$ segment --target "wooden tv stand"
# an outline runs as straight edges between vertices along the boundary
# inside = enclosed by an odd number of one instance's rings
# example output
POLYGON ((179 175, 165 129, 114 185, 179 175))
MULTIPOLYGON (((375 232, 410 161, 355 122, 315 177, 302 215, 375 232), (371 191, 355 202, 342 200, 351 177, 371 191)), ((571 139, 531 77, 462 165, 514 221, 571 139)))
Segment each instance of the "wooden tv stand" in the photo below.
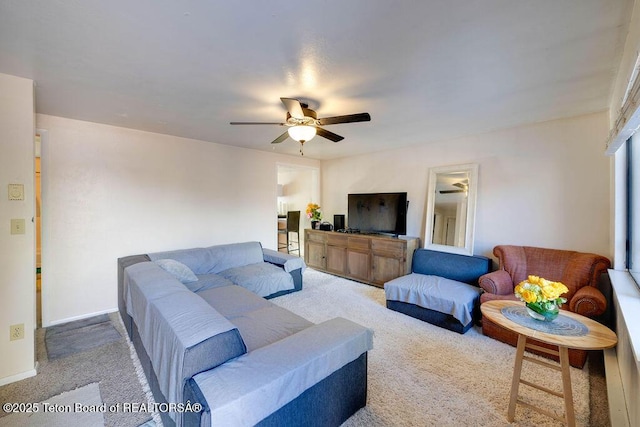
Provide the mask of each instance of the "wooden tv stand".
POLYGON ((397 238, 385 235, 344 233, 328 231, 305 229, 305 249, 304 256, 306 264, 311 268, 380 287, 383 287, 384 283, 393 279, 410 273, 413 253, 419 245, 419 238, 411 237, 403 237, 397 238))

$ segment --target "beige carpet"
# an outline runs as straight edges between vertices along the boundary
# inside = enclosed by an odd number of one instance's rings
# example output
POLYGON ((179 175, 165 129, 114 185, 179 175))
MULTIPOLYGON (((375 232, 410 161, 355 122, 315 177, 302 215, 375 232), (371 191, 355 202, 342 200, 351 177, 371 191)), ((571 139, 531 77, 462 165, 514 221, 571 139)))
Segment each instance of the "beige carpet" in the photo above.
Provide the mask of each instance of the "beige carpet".
POLYGON ((86 426, 97 427, 104 426, 104 415, 106 411, 103 406, 98 383, 94 383, 54 396, 45 401, 27 405, 28 410, 18 411, 0 418, 0 427, 53 427, 86 426))
MULTIPOLYGON (((272 301, 316 323, 338 316, 349 319, 374 330, 374 348, 368 355, 368 404, 345 423, 346 427, 357 426, 557 426, 559 422, 518 405, 514 424, 509 424, 506 419, 509 391, 515 354, 515 348, 484 336, 476 326, 463 335, 452 332, 387 309, 383 290, 308 269, 304 273, 304 291, 276 298, 272 301)), ((588 366, 583 370, 571 369, 572 382, 577 425, 589 426, 589 381, 588 366)), ((555 390, 561 391, 560 373, 526 361, 523 367, 523 378, 555 390)), ((523 399, 563 415, 563 400, 522 385, 520 394, 523 399)))
MULTIPOLYGON (((45 329, 36 329, 36 346, 39 365, 37 375, 0 387, 0 402, 41 402, 68 391, 79 389, 89 384, 99 384, 100 394, 103 402, 109 406, 128 402, 135 403, 153 403, 145 378, 138 375, 141 370, 139 362, 132 349, 118 313, 110 313, 109 317, 121 338, 116 341, 106 342, 102 346, 90 348, 59 358, 51 360, 47 357, 45 342, 45 329)), ((101 414, 104 418, 104 424, 110 427, 136 427, 150 420, 160 419, 157 413, 124 411, 119 410, 114 412, 110 411, 101 414)), ((83 422, 80 414, 72 413, 68 415, 79 416, 77 423, 73 422, 64 425, 91 425, 83 422)), ((3 411, 0 411, 0 422, 9 415, 3 411)))

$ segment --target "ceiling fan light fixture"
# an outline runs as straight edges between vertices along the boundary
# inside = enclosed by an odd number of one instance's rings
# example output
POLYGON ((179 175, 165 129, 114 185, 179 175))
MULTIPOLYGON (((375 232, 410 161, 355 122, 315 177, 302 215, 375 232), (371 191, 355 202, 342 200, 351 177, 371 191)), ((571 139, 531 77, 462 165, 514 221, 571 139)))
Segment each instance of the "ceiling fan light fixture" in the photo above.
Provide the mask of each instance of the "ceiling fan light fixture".
POLYGON ((316 134, 316 129, 314 126, 302 125, 293 126, 288 128, 288 133, 291 138, 299 142, 306 142, 312 139, 316 134))

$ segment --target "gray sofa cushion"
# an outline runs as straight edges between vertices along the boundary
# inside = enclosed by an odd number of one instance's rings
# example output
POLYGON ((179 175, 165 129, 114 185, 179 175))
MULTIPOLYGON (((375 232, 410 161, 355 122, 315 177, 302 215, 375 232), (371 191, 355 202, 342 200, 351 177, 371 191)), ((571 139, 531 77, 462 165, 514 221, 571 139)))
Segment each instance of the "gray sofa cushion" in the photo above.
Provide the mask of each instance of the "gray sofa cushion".
POLYGON ((176 260, 166 258, 153 261, 164 270, 171 274, 183 284, 187 286, 188 289, 195 292, 202 287, 198 282, 198 278, 188 266, 176 260))
POLYGON ((149 258, 153 261, 160 259, 168 258, 176 260, 186 265, 197 275, 214 273, 218 273, 227 269, 263 261, 262 245, 258 242, 245 242, 232 244, 218 245, 205 248, 196 248, 153 253, 148 254, 149 258))
POLYGON ((212 273, 210 274, 197 275, 198 280, 199 284, 199 288, 193 292, 201 291, 212 288, 227 286, 233 285, 233 282, 217 274, 212 273))
POLYGON ((253 264, 245 265, 228 269, 219 273, 222 276, 260 296, 265 297, 277 292, 285 290, 290 290, 294 288, 293 278, 281 268, 272 264, 263 262, 253 264))
POLYGON ((219 273, 228 269, 262 262, 264 261, 262 247, 259 242, 246 242, 244 243, 238 243, 213 246, 206 248, 213 262, 210 266, 208 273, 219 273))
POLYGON ((275 342, 309 327, 313 325, 311 322, 256 295, 250 291, 240 286, 229 286, 205 290, 197 293, 215 309, 237 327, 247 348, 248 352, 275 342))
POLYGON ((267 300, 258 296, 244 288, 235 285, 201 290, 196 293, 213 307, 217 311, 227 319, 231 319, 261 308, 266 307, 272 304, 267 300))
POLYGON ((264 347, 303 330, 314 325, 311 322, 283 308, 273 305, 249 312, 243 315, 229 319, 238 329, 247 348, 248 352, 264 347))
POLYGON ((197 275, 207 273, 199 268, 207 261, 205 254, 204 248, 193 248, 190 249, 167 251, 148 254, 149 259, 154 262, 161 259, 172 259, 181 262, 187 266, 197 275))

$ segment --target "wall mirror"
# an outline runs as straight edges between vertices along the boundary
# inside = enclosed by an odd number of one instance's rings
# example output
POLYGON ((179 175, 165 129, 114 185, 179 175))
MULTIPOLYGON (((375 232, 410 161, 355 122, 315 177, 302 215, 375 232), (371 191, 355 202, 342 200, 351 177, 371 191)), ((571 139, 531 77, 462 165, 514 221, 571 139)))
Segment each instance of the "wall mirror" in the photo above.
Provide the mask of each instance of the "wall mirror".
POLYGON ((428 185, 425 248, 440 251, 469 255, 473 255, 474 227, 478 172, 478 164, 464 164, 430 168, 428 185))

